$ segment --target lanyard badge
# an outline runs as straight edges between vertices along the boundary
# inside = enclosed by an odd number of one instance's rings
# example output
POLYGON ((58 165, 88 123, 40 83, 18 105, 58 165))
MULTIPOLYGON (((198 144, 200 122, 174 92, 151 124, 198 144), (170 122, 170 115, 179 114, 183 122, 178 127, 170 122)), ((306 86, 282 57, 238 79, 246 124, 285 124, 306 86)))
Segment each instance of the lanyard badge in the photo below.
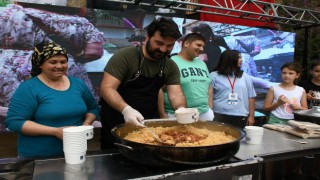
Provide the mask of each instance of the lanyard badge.
POLYGON ((232 84, 231 81, 229 77, 230 76, 227 76, 232 90, 232 92, 228 94, 228 104, 238 104, 238 93, 235 93, 234 90, 234 86, 236 81, 236 77, 235 75, 234 80, 232 84))

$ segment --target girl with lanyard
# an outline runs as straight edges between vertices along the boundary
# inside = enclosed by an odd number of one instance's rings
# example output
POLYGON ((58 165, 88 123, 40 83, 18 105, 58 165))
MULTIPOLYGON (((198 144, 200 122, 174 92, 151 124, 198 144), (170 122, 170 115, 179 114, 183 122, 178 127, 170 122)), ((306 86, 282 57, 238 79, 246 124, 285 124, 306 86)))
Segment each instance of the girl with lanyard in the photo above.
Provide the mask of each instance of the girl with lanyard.
POLYGON ((242 58, 240 52, 235 50, 227 50, 222 53, 218 64, 214 70, 210 75, 212 79, 213 93, 213 109, 215 116, 214 121, 224 122, 235 126, 240 128, 244 128, 247 124, 252 126, 254 123, 254 113, 255 105, 254 107, 256 93, 255 92, 253 84, 249 76, 241 70, 242 58))

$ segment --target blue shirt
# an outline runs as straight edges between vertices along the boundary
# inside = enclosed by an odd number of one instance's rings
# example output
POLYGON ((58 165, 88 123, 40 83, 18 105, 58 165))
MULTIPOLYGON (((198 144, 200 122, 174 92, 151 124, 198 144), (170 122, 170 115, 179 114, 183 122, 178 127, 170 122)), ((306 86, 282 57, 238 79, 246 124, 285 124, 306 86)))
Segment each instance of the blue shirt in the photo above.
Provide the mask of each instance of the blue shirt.
MULTIPOLYGON (((218 74, 216 71, 209 74, 212 80, 213 92, 213 111, 216 113, 235 116, 249 116, 249 98, 254 98, 256 95, 252 81, 250 78, 251 77, 244 72, 241 78, 236 78, 234 86, 234 93, 238 93, 238 104, 228 104, 228 97, 229 93, 232 93, 232 89, 229 81, 227 76, 218 74)), ((232 84, 235 76, 229 76, 231 82, 232 84)))
POLYGON ((61 155, 63 154, 63 144, 61 140, 53 136, 34 136, 24 135, 21 131, 22 127, 27 120, 30 120, 43 125, 52 127, 75 126, 82 125, 85 117, 86 113, 91 113, 98 117, 99 113, 99 109, 96 101, 87 86, 80 79, 68 77, 70 81, 70 86, 67 90, 61 91, 52 89, 46 85, 36 77, 35 77, 20 84, 12 97, 5 123, 7 128, 11 130, 19 133, 18 140, 18 155, 24 157, 45 157, 61 155))

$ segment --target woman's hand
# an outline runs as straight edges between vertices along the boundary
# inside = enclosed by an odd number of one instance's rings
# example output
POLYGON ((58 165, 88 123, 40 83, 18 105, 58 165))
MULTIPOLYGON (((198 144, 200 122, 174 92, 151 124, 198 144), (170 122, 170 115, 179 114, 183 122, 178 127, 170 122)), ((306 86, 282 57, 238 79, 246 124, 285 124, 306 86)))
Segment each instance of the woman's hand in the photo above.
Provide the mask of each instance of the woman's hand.
POLYGON ((307 93, 307 100, 317 100, 317 98, 313 96, 312 95, 311 93, 307 93))
POLYGON ((287 97, 283 95, 280 95, 277 102, 281 105, 287 103, 289 103, 289 101, 287 97))
POLYGON ((60 128, 56 128, 54 135, 56 137, 61 140, 63 140, 63 129, 67 127, 58 127, 60 128))
POLYGON ((82 125, 90 125, 96 120, 96 116, 94 114, 90 113, 86 113, 86 115, 84 121, 82 125))
POLYGON ((55 136, 56 137, 61 140, 63 140, 63 129, 71 127, 76 127, 74 126, 66 126, 57 128, 56 127, 55 136))
POLYGON ((36 122, 29 120, 27 120, 22 127, 21 132, 26 135, 33 136, 53 136, 61 140, 63 139, 63 129, 69 127, 75 127, 73 126, 55 127, 48 126, 36 123, 36 122))
POLYGON ((249 115, 247 124, 250 126, 254 125, 255 121, 254 116, 250 116, 249 115))
POLYGON ((84 121, 83 124, 85 126, 91 125, 93 122, 90 120, 86 120, 88 121, 84 121))
POLYGON ((294 110, 304 110, 306 109, 297 104, 290 104, 290 107, 294 110))

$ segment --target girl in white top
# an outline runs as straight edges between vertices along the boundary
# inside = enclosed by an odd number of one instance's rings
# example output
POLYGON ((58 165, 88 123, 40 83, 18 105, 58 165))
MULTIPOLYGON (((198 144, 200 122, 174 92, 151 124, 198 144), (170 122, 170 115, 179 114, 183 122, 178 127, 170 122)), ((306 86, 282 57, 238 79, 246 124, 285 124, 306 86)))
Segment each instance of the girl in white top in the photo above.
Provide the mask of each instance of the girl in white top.
POLYGON ((298 110, 302 110, 307 109, 307 105, 306 94, 305 90, 302 87, 295 85, 300 75, 301 71, 301 66, 296 63, 291 62, 283 65, 281 68, 282 83, 281 83, 270 88, 267 94, 266 99, 264 105, 264 111, 271 111, 270 117, 268 123, 271 124, 277 123, 280 124, 287 124, 287 121, 294 118, 293 112, 291 111, 298 110))

